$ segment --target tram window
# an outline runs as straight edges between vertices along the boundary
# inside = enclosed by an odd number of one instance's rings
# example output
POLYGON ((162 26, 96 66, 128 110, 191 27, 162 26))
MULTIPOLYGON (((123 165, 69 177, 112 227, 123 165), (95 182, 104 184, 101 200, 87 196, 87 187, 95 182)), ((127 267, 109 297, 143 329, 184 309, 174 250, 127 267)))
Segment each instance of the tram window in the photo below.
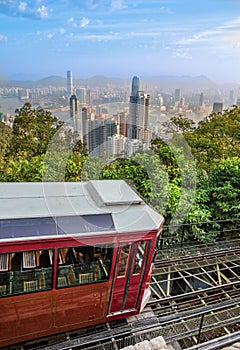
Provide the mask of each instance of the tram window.
POLYGON ((107 281, 109 277, 110 270, 113 252, 113 247, 109 245, 92 246, 86 245, 87 246, 82 246, 63 248, 59 249, 59 251, 57 287, 60 288, 77 285, 92 283, 103 281, 107 281))
POLYGON ((143 260, 145 251, 147 245, 147 241, 142 241, 138 243, 138 249, 135 257, 135 261, 133 270, 133 274, 139 274, 141 270, 143 260))
POLYGON ((9 267, 9 254, 5 253, 1 254, 0 255, 0 271, 8 271, 9 267))
POLYGON ((32 251, 28 252, 23 252, 23 268, 35 268, 36 266, 36 252, 32 251))
POLYGON ((52 265, 53 259, 53 250, 38 250, 36 251, 27 251, 4 254, 0 254, 0 296, 9 295, 13 295, 37 291, 48 290, 52 288, 52 275, 53 269, 52 265), (6 263, 3 270, 3 261, 8 261, 8 265, 6 263))
POLYGON ((118 277, 122 277, 125 276, 126 272, 126 270, 128 262, 129 255, 130 249, 130 244, 127 244, 122 247, 121 252, 119 266, 118 273, 118 277))

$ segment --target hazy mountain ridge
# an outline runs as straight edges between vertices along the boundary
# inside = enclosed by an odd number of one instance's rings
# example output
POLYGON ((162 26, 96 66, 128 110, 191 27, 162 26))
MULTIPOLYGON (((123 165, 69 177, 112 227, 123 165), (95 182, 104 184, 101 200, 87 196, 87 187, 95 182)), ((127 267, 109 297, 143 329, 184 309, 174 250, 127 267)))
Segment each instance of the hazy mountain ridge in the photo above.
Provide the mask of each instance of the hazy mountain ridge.
MULTIPOLYGON (((217 89, 220 85, 214 82, 204 75, 196 76, 180 76, 162 75, 158 76, 140 77, 140 79, 143 90, 146 90, 153 87, 162 90, 171 90, 179 88, 183 91, 191 89, 201 90, 212 89, 217 89)), ((4 87, 33 88, 43 88, 51 86, 56 87, 67 87, 67 79, 61 76, 49 76, 38 80, 0 80, 0 87, 4 87)), ((99 87, 99 88, 110 87, 121 87, 125 86, 130 88, 132 77, 126 78, 99 76, 101 75, 88 78, 73 78, 73 84, 75 87, 82 86, 86 86, 90 88, 99 87)), ((237 84, 227 83, 228 88, 238 88, 237 84)))

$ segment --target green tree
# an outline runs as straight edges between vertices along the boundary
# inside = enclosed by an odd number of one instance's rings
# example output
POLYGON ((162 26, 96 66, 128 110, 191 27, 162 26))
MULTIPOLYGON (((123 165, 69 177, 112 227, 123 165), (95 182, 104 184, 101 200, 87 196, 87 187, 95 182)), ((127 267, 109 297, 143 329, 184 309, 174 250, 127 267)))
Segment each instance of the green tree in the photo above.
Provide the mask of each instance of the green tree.
POLYGON ((16 114, 14 120, 12 132, 12 136, 11 143, 9 149, 8 155, 9 157, 13 156, 14 158, 19 157, 23 159, 29 159, 33 157, 41 155, 45 153, 51 140, 56 132, 60 129, 63 124, 64 123, 57 118, 52 116, 51 112, 43 110, 42 108, 34 109, 30 103, 25 103, 23 107, 15 111, 16 114))
POLYGON ((234 106, 229 110, 224 111, 222 114, 213 114, 211 115, 203 121, 199 122, 198 126, 192 133, 186 132, 183 134, 188 143, 191 148, 194 155, 197 160, 200 167, 208 172, 218 162, 224 159, 236 157, 240 154, 240 107, 234 106))
POLYGON ((5 182, 38 182, 42 181, 43 158, 43 155, 39 156, 33 157, 30 160, 26 159, 21 159, 19 158, 15 159, 11 158, 0 167, 0 181, 5 182))
POLYGON ((187 117, 185 117, 180 114, 178 116, 174 116, 170 118, 170 120, 162 124, 167 128, 168 133, 169 132, 192 132, 195 128, 196 127, 195 122, 191 119, 187 117))
POLYGON ((9 146, 10 142, 11 142, 12 130, 9 126, 5 125, 1 120, 0 122, 0 159, 2 160, 5 155, 6 152, 9 146))
POLYGON ((218 163, 211 171, 209 175, 209 198, 208 205, 211 211, 212 215, 212 220, 223 220, 223 222, 218 224, 223 232, 231 228, 240 228, 240 161, 240 157, 234 157, 233 158, 229 158, 218 163))

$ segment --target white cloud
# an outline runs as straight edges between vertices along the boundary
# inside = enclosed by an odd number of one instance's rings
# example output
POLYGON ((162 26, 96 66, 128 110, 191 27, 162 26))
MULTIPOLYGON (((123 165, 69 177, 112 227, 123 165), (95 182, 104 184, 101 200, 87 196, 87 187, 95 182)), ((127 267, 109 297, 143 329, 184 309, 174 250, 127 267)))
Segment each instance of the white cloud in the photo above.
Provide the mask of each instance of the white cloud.
POLYGON ((117 10, 121 10, 125 8, 127 8, 127 4, 126 6, 123 2, 123 0, 111 0, 111 4, 110 6, 111 10, 115 11, 117 10))
POLYGON ((7 36, 6 36, 2 34, 0 34, 0 41, 7 41, 7 36))
POLYGON ((70 17, 72 18, 69 18, 67 22, 73 27, 76 28, 78 27, 78 25, 75 21, 74 17, 70 17))
POLYGON ((169 14, 173 14, 173 12, 169 7, 161 6, 163 7, 159 7, 161 8, 159 9, 161 13, 169 14))
POLYGON ((66 29, 64 28, 60 28, 59 31, 61 35, 62 33, 62 35, 66 33, 66 29))
POLYGON ((78 40, 83 41, 81 40, 102 41, 117 40, 121 40, 122 38, 121 36, 116 33, 100 34, 76 35, 72 33, 71 32, 70 38, 73 40, 78 40))
POLYGON ((48 11, 47 7, 46 7, 43 5, 37 9, 36 13, 38 18, 43 19, 48 17, 48 11))
POLYGON ((19 12, 24 13, 26 12, 27 8, 27 3, 25 2, 20 2, 19 6, 18 7, 19 12))
POLYGON ((230 21, 224 22, 226 23, 221 26, 221 27, 225 29, 233 29, 240 28, 240 17, 238 17, 230 21))
POLYGON ((176 52, 176 56, 180 58, 187 59, 187 60, 191 60, 192 58, 191 54, 189 52, 189 48, 178 48, 176 52))
POLYGON ((82 28, 87 26, 89 24, 90 20, 84 17, 83 17, 81 21, 80 22, 80 27, 82 27, 82 28))
POLYGON ((54 37, 54 33, 48 33, 47 36, 48 39, 52 39, 54 37))
POLYGON ((184 45, 196 44, 205 43, 216 43, 217 40, 226 38, 226 36, 231 37, 236 30, 240 30, 240 17, 238 17, 230 21, 228 21, 220 25, 215 27, 208 30, 204 30, 194 34, 192 37, 187 38, 183 38, 178 41, 179 44, 184 45))

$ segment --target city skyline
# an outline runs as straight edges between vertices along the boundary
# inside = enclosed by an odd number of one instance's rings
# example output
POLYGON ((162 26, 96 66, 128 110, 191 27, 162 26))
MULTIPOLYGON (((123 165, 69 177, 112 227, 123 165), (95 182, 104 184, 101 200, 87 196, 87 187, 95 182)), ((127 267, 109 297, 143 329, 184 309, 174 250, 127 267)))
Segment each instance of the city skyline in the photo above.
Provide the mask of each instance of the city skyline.
POLYGON ((10 79, 15 78, 36 79, 51 75, 65 75, 67 70, 71 70, 75 77, 89 77, 95 75, 115 76, 122 77, 161 75, 189 75, 193 76, 204 75, 216 81, 240 83, 239 57, 240 53, 240 0, 202 1, 193 2, 189 0, 152 0, 146 1, 138 0, 134 2, 129 0, 84 0, 80 1, 64 0, 35 0, 9 1, 5 0, 0 2, 0 17, 1 23, 0 32, 1 62, 0 77, 10 79))

